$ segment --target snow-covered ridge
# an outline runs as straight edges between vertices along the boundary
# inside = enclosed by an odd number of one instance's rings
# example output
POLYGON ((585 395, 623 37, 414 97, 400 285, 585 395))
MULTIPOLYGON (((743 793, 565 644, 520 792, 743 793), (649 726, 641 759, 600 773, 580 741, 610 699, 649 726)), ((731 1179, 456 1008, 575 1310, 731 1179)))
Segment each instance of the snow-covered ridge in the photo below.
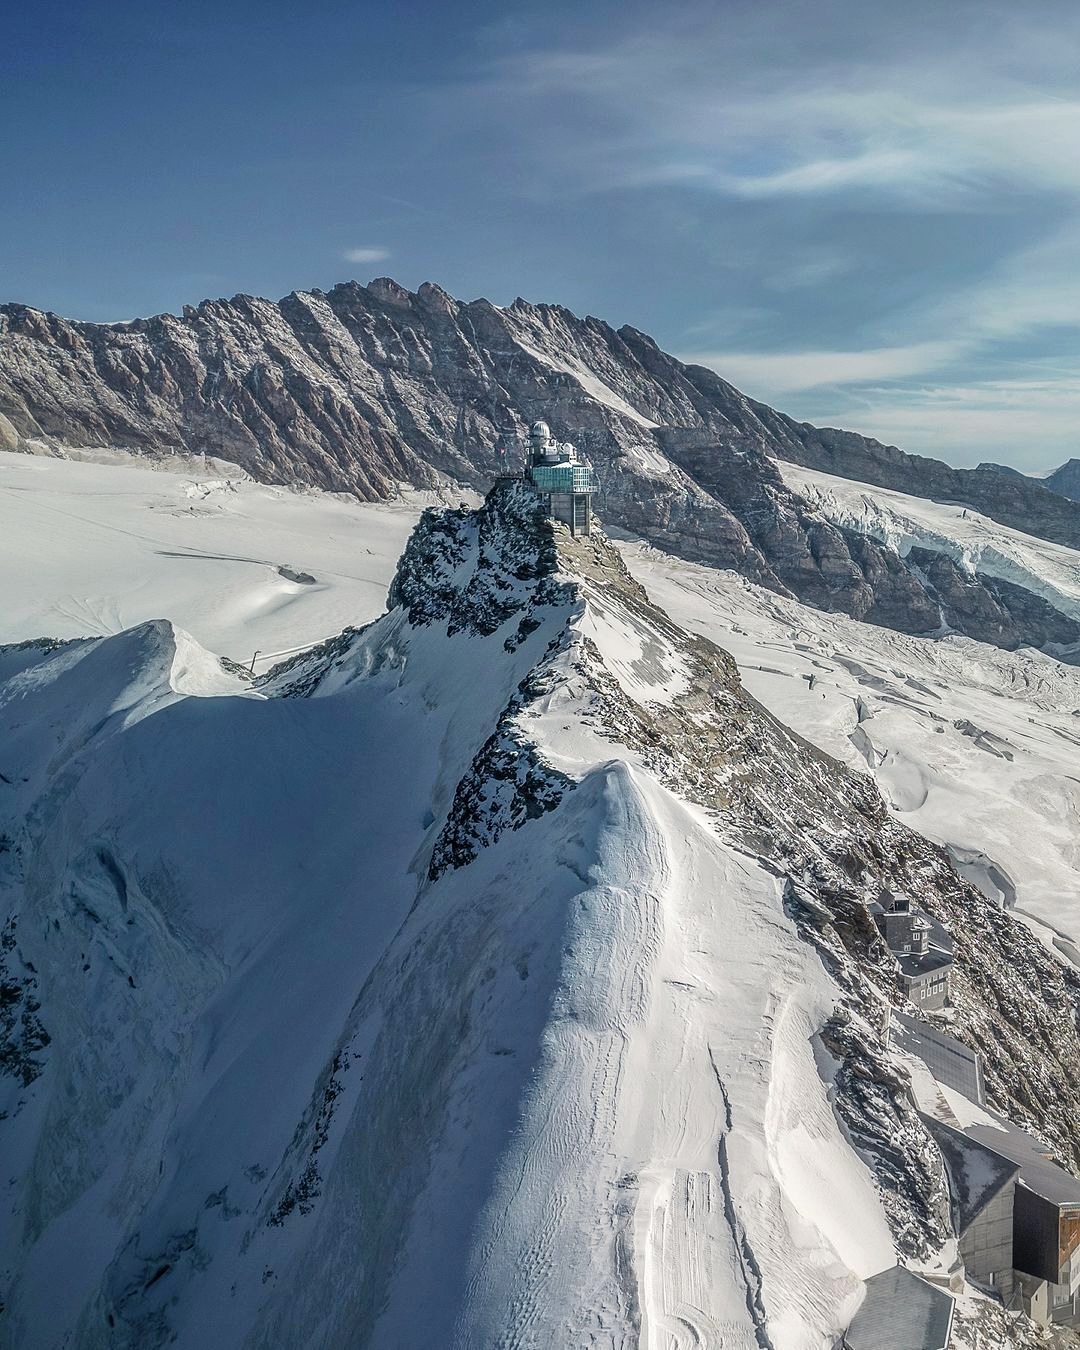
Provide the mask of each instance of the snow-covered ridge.
POLYGON ((786 463, 777 464, 785 481, 833 523, 869 536, 907 557, 915 546, 952 557, 969 575, 984 574, 1017 585, 1047 601, 1058 611, 1074 619, 1080 619, 1080 552, 1019 532, 959 504, 939 503, 786 463))
MULTIPOLYGON (((864 898, 886 877, 913 888, 962 938, 972 970, 958 978, 958 1029, 988 1051, 987 1087, 1012 1103, 1019 1071, 1055 1143, 1068 1140, 1076 1035, 1062 973, 1019 928, 956 878, 939 852, 891 821, 871 787, 795 738, 744 695, 729 656, 689 636, 646 598, 603 538, 573 541, 550 524, 521 486, 498 488, 482 510, 427 514, 410 540, 382 618, 302 657, 243 697, 185 695, 179 669, 204 669, 200 655, 164 625, 63 647, 0 651, 0 886, 14 923, 4 953, 28 1018, 0 1144, 11 1176, 0 1248, 9 1342, 24 1347, 542 1346, 716 1344, 810 1350, 832 1346, 859 1301, 861 1278, 903 1256, 933 1270, 949 1257, 940 1162, 883 1050, 884 1009, 898 988, 868 921, 864 898), (1041 1020, 1037 1045, 1002 1018, 1005 1005, 1041 1020)), ((1004 1317, 974 1297, 970 1303, 1006 1344, 1004 1317)))

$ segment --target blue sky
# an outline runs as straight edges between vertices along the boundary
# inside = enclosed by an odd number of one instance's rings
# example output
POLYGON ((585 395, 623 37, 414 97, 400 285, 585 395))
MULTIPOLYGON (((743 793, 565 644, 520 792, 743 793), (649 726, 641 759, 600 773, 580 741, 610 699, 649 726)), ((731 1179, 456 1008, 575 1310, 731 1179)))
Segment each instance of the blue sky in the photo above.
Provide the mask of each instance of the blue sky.
POLYGON ((0 223, 0 296, 95 321, 135 317, 238 291, 268 295, 387 274, 412 287, 429 278, 462 298, 548 300, 646 330, 677 355, 709 364, 746 391, 806 420, 849 427, 963 465, 990 458, 1040 470, 1080 450, 1080 4, 860 0, 632 3, 308 3, 41 3, 5 11, 5 79, 0 85, 0 155, 5 187, 0 223))

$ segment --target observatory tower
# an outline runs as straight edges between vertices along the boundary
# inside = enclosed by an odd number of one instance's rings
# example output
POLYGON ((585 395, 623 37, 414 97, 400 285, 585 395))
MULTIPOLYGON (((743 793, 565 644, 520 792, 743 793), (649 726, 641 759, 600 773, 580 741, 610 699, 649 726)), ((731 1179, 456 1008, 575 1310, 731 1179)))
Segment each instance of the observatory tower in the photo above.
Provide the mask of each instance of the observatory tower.
POLYGON ((547 497, 550 516, 568 525, 572 534, 588 536, 591 532, 591 500, 598 486, 593 469, 578 453, 572 444, 559 442, 553 437, 547 422, 536 421, 529 432, 529 466, 526 475, 535 488, 547 497))

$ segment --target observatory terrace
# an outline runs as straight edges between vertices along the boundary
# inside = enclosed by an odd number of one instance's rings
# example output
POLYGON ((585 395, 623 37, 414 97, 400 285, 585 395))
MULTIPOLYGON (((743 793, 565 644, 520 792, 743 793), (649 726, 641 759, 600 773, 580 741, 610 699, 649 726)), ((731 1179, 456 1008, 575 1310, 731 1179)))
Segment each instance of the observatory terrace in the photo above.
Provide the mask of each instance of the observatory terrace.
MULTIPOLYGON (((500 483, 478 510, 427 511, 405 547, 383 616, 279 667, 253 689, 166 622, 110 637, 0 649, 0 890, 5 908, 2 1149, 8 1176, 0 1238, 6 1343, 24 1350, 321 1347, 654 1345, 686 1332, 741 1350, 834 1343, 857 1309, 865 1280, 903 1260, 935 1270, 951 1240, 943 1163, 885 1043, 886 1006, 910 1007, 867 905, 885 886, 906 893, 955 936, 954 1032, 983 1053, 988 1100, 1070 1162, 1078 1153, 1076 988, 1066 970, 952 870, 943 852, 890 819, 873 786, 788 732, 745 693, 728 654, 676 626, 632 579, 602 533, 574 537, 526 481, 500 483)), ((1035 1349, 1038 1339, 975 1294, 957 1306, 958 1335, 1035 1349)))

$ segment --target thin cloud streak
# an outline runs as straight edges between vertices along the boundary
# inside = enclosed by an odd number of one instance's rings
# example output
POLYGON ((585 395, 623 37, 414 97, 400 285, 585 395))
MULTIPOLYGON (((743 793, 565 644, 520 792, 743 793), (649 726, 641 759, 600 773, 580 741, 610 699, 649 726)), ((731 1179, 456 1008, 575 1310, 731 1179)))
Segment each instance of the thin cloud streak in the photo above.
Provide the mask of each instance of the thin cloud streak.
POLYGON ((647 29, 591 50, 533 51, 511 57, 486 74, 476 94, 533 117, 545 103, 566 104, 589 133, 573 141, 554 136, 536 150, 540 165, 551 152, 544 189, 564 198, 601 193, 697 193, 734 201, 821 212, 838 221, 836 258, 769 260, 767 234, 750 263, 764 306, 742 296, 720 315, 747 323, 730 322, 722 346, 708 346, 708 320, 687 323, 681 358, 708 366, 749 393, 817 418, 835 409, 832 421, 959 458, 981 458, 972 445, 1036 462, 1074 448, 1079 410, 1076 382, 1066 378, 1008 379, 1008 372, 1047 348, 1062 353, 1080 349, 1080 232, 1070 223, 1080 202, 1080 96, 1074 71, 1080 14, 1056 25, 1039 28, 1039 17, 1007 12, 932 52, 891 48, 853 63, 791 62, 769 79, 768 60, 718 61, 707 36, 696 45, 647 29), (792 328, 805 338, 798 346, 770 319, 766 294, 820 294, 827 308, 853 272, 871 211, 927 221, 947 213, 970 219, 972 232, 992 245, 996 219, 1030 218, 1029 238, 1018 249, 1000 227, 1001 247, 981 274, 891 286, 897 299, 883 309, 870 273, 860 284, 868 303, 849 347, 813 343, 813 313, 792 328), (845 235, 841 212, 862 219, 845 235), (971 378, 991 370, 1005 373, 1003 381, 971 378))
MULTIPOLYGON (((649 28, 589 50, 533 50, 500 58, 467 87, 466 97, 484 111, 518 124, 530 141, 530 163, 547 164, 552 187, 564 194, 680 184, 745 198, 842 194, 857 190, 911 198, 925 204, 936 193, 938 209, 968 209, 972 199, 994 197, 1008 183, 1080 195, 1080 102, 1068 62, 1032 81, 1009 44, 1009 25, 988 25, 995 39, 970 38, 939 53, 902 54, 802 70, 781 65, 769 80, 767 47, 741 68, 731 68, 725 21, 719 20, 694 42, 649 28), (575 139, 547 135, 553 107, 571 107, 584 133, 575 139)), ((1069 42, 1051 31, 1043 56, 1067 53, 1069 42)), ((1031 43, 1018 42, 1022 55, 1031 43)))
MULTIPOLYGON (((990 382, 982 385, 920 388, 904 391, 886 387, 861 391, 864 404, 858 411, 860 429, 890 444, 919 445, 922 451, 968 467, 985 460, 1007 463, 1028 472, 1047 472, 1080 451, 1080 381, 1074 375, 1059 378, 990 382)), ((851 423, 852 408, 822 403, 814 408, 812 419, 823 425, 839 426, 851 423)))
POLYGON ((961 343, 925 342, 906 346, 850 351, 824 350, 748 353, 738 351, 681 353, 679 360, 709 367, 731 382, 752 392, 758 388, 768 388, 771 397, 820 388, 859 385, 891 378, 904 378, 933 371, 965 354, 966 348, 961 343))

